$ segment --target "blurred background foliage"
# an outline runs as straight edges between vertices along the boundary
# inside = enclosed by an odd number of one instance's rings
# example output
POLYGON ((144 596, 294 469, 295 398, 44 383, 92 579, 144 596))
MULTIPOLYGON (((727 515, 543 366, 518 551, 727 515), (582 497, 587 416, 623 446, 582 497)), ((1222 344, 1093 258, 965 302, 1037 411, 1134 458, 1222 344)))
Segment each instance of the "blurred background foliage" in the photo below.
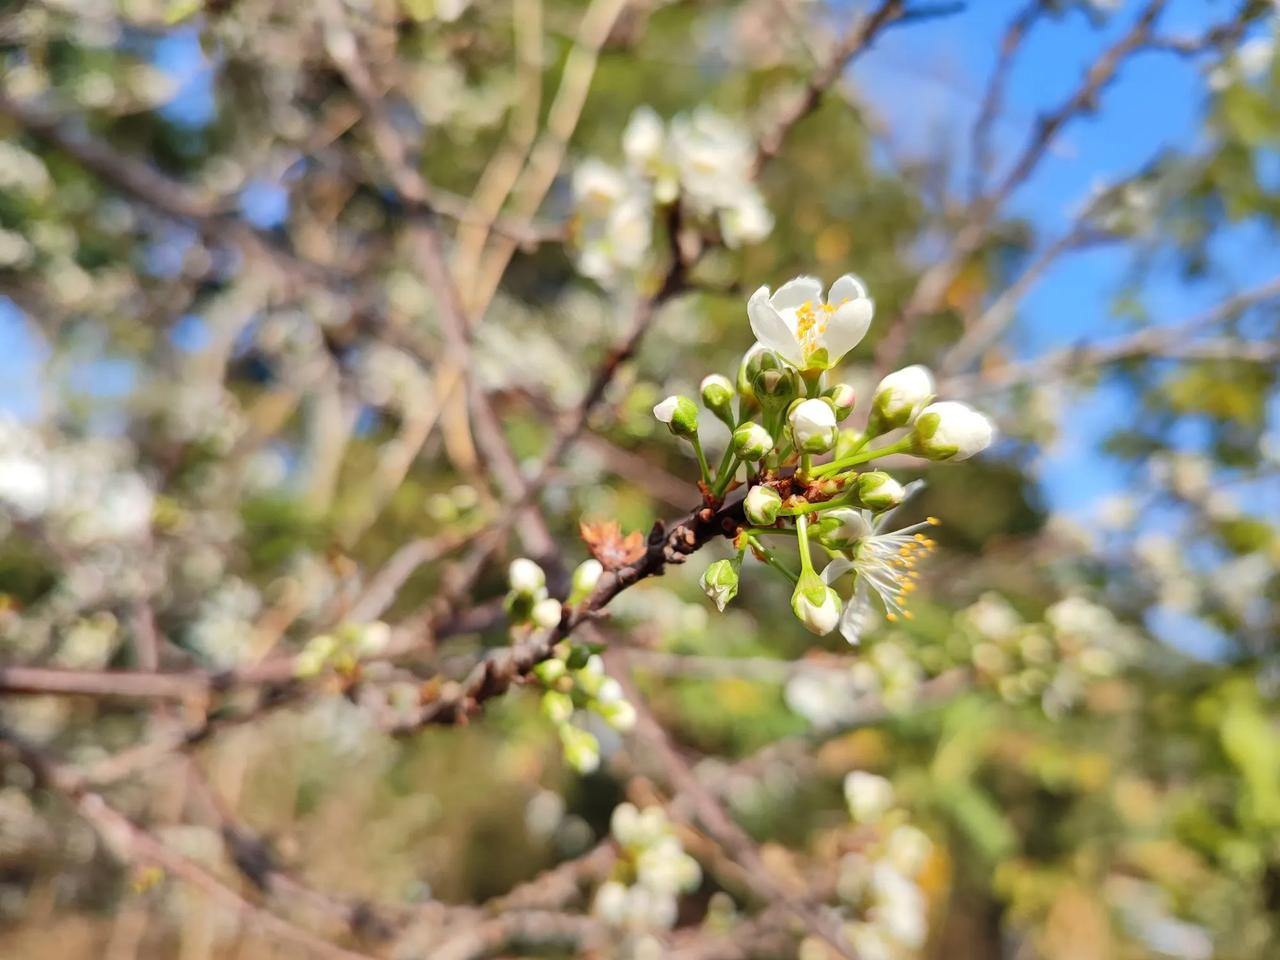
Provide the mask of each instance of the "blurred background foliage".
MULTIPOLYGON (((1059 235, 1033 203, 1004 209, 898 348, 884 348, 924 272, 968 217, 966 124, 905 149, 893 132, 908 104, 853 71, 792 133, 759 182, 777 224, 767 240, 732 251, 711 244, 693 268, 692 289, 665 306, 540 499, 570 565, 587 556, 576 530, 584 517, 642 530, 696 502, 687 450, 671 442, 649 409, 714 370, 732 376, 750 340, 743 301, 758 284, 856 270, 877 299, 877 323, 842 371, 866 398, 885 360, 939 367, 942 396, 968 399, 1000 420, 1002 443, 962 468, 934 469, 912 513, 943 519, 913 623, 880 627, 858 650, 802 632, 787 606, 788 589, 757 571, 724 616, 712 611, 695 581, 722 544, 617 598, 606 630, 655 715, 771 858, 803 876, 822 877, 856 844, 839 790, 850 769, 882 773, 935 847, 925 873, 930 957, 1264 959, 1280 941, 1279 501, 1276 494, 1280 78, 1274 5, 1213 3, 1168 14, 1168 56, 1199 83, 1196 137, 1158 150, 1141 171, 1072 200, 1088 237, 1122 272, 1096 314, 1046 340, 1061 351, 1045 369, 1021 332, 1047 323, 1023 308, 965 365, 948 368, 949 350, 1059 235), (1257 281, 1273 289, 1195 330, 1173 326, 1257 281), (1104 499, 1063 495, 1098 471, 1121 479, 1104 499), (1147 346, 1100 363, 1091 350, 1148 330, 1147 346), (1070 434, 1075 456, 1048 456, 1070 434)), ((458 547, 411 573, 381 618, 398 625, 428 611, 470 538, 504 509, 442 384, 449 360, 435 305, 403 235, 410 216, 386 186, 354 98, 327 53, 323 10, 268 0, 17 0, 0 5, 0 327, 5 414, 0 422, 0 663, 92 670, 146 669, 144 609, 153 612, 163 668, 224 670, 294 651, 340 622, 375 571, 415 538, 457 537, 458 547), (320 266, 321 279, 298 277, 240 241, 247 232, 320 266), (169 178, 129 183, 136 168, 169 178)), ((590 776, 569 769, 534 693, 516 688, 469 725, 387 738, 349 687, 325 677, 306 695, 268 712, 241 691, 217 705, 230 720, 187 750, 225 808, 269 842, 277 860, 317 889, 386 903, 479 903, 593 847, 622 799, 652 799, 627 738, 604 738, 605 764, 590 776)), ((344 9, 378 75, 393 122, 423 144, 421 169, 439 189, 469 197, 496 153, 545 125, 586 11, 572 0, 348 0, 344 9)), ((11 757, 0 770, 0 957, 299 957, 179 879, 150 880, 11 757)), ((641 103, 668 117, 704 102, 762 132, 860 10, 857 4, 672 2, 626 3, 606 39, 562 171, 533 213, 549 231, 573 216, 567 171, 587 155, 618 163, 620 131, 641 103)), ((533 464, 622 331, 628 298, 579 278, 564 243, 520 244, 476 328, 476 364, 518 456, 533 464)), ((181 722, 194 705, 14 693, 0 697, 4 727, 84 770, 181 722)), ((106 797, 183 853, 237 883, 217 818, 178 759, 161 760, 104 787, 106 797)), ((1044 36, 1063 30, 1089 61, 1133 21, 1137 3, 1029 3, 1044 36)), ((510 640, 492 617, 400 667, 417 684, 510 640)), ((716 891, 739 894, 705 862, 702 887, 682 899, 678 930, 711 924, 716 891)), ((1001 34, 964 27, 971 3, 931 25, 994 51, 1001 34)), ((505 563, 492 562, 475 587, 476 604, 502 597, 505 563)))

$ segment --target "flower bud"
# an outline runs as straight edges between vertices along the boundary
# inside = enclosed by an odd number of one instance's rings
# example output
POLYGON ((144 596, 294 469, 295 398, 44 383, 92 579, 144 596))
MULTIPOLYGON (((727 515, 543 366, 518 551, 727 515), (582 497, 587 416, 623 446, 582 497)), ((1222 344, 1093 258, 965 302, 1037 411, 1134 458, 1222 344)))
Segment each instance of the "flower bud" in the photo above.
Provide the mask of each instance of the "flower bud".
POLYGON ((666 424, 673 435, 688 438, 696 437, 698 431, 697 410, 693 402, 687 397, 672 395, 653 407, 654 416, 661 422, 666 424))
POLYGON ((512 561, 509 567, 509 582, 511 590, 515 593, 530 596, 535 595, 545 587, 545 574, 539 565, 530 559, 521 557, 512 561))
POLYGON ((823 544, 837 550, 848 550, 853 548, 858 541, 872 533, 872 528, 861 511, 851 508, 836 508, 824 512, 819 528, 818 537, 823 544))
POLYGON ((829 451, 835 445, 837 434, 836 418, 831 405, 825 399, 809 399, 799 403, 791 413, 789 419, 796 449, 804 453, 819 454, 829 451))
POLYGON ((824 392, 823 396, 832 404, 838 422, 844 421, 852 412, 855 406, 855 392, 853 387, 845 382, 833 386, 824 392))
POLYGON ((878 512, 900 505, 905 495, 905 490, 896 480, 886 473, 879 471, 871 471, 858 476, 856 484, 857 493, 862 504, 868 509, 878 512))
POLYGON ((763 351, 752 360, 751 366, 754 371, 751 380, 751 391, 758 403, 766 409, 781 409, 802 393, 801 376, 777 354, 771 351, 763 351))
POLYGON ((731 407, 735 396, 734 386, 728 378, 718 374, 712 374, 703 379, 700 386, 701 398, 704 406, 732 430, 735 425, 735 418, 731 407))
POLYGON ((873 395, 868 427, 868 434, 874 437, 907 424, 934 398, 934 384, 932 376, 928 369, 921 365, 912 365, 885 376, 878 385, 873 395))
POLYGON ((738 369, 736 387, 739 394, 748 400, 755 401, 752 385, 752 380, 761 367, 761 356, 770 351, 762 344, 757 342, 744 354, 738 369))
POLYGON ((841 611, 841 601, 837 594, 815 573, 809 572, 801 575, 792 596, 792 608, 795 615, 808 630, 820 636, 831 632, 839 623, 841 611))
POLYGON ((739 573, 733 561, 723 558, 708 565, 700 581, 703 590, 714 603, 719 611, 723 612, 726 606, 737 594, 739 582, 739 573))
POLYGON ((749 523, 754 526, 770 526, 775 522, 783 500, 776 490, 771 487, 761 485, 757 485, 749 491, 744 501, 744 513, 749 523))
POLYGON ((629 701, 624 699, 610 702, 596 702, 592 704, 592 709, 599 715, 614 729, 620 732, 627 732, 634 728, 638 716, 634 707, 629 701))
POLYGON ((572 577, 571 597, 575 602, 591 594, 594 590, 603 572, 603 566, 598 560, 591 558, 582 562, 575 570, 572 577))
POLYGON ((552 686, 565 676, 567 669, 565 662, 557 657, 553 657, 534 665, 533 674, 546 686, 552 686))
POLYGON ((734 453, 741 459, 747 461, 758 461, 767 455, 773 449, 774 443, 773 438, 766 429, 754 421, 750 421, 741 425, 734 431, 732 439, 734 453))
POLYGON ((540 706, 543 713, 552 723, 559 725, 567 723, 573 714, 574 709, 572 699, 570 695, 561 691, 549 690, 543 693, 540 706))
POLYGON ((932 404, 924 408, 916 418, 912 438, 914 452, 931 460, 955 462, 965 460, 989 446, 994 438, 994 426, 985 416, 963 403, 951 401, 945 401, 932 404))
POLYGON ((598 769, 600 761, 599 742, 593 734, 569 723, 564 723, 558 728, 566 761, 579 773, 589 774, 598 769))
POLYGON ((843 788, 850 815, 858 823, 869 823, 878 821, 887 813, 894 803, 894 791, 892 783, 884 777, 862 771, 853 771, 845 777, 843 788))
POLYGON ((559 625, 562 613, 562 607, 560 601, 549 597, 541 600, 534 604, 530 614, 530 618, 535 626, 545 630, 549 630, 559 625))

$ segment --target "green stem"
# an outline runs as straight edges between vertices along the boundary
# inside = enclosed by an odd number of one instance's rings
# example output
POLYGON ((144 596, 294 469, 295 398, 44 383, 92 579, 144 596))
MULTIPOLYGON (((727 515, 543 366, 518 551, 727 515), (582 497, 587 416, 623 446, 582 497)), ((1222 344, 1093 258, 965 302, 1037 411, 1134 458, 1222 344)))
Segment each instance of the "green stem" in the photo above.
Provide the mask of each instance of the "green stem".
POLYGON ((747 530, 749 536, 769 535, 796 536, 796 530, 792 527, 752 527, 747 530))
POLYGON ((778 570, 788 578, 793 584, 798 582, 799 576, 777 557, 775 553, 766 547, 754 536, 748 536, 748 540, 760 556, 762 556, 767 564, 778 570))
POLYGON ((808 531, 808 519, 806 515, 802 514, 796 517, 796 531, 798 538, 798 546, 802 570, 803 574, 812 574, 814 570, 810 554, 808 531))
POLYGON ((908 436, 888 446, 859 452, 814 468, 813 477, 820 477, 888 455, 907 451, 911 448, 912 438, 908 436))
POLYGON ((697 457, 699 464, 703 483, 709 488, 712 486, 712 478, 709 466, 699 438, 696 434, 689 438, 697 457))
POLYGON ((800 473, 802 477, 807 477, 811 474, 812 468, 812 455, 806 452, 801 455, 801 464, 800 473))
POLYGON ((717 473, 716 481, 712 489, 713 495, 718 498, 722 496, 728 485, 732 480, 741 461, 736 456, 732 456, 732 448, 729 452, 730 456, 721 466, 717 473))

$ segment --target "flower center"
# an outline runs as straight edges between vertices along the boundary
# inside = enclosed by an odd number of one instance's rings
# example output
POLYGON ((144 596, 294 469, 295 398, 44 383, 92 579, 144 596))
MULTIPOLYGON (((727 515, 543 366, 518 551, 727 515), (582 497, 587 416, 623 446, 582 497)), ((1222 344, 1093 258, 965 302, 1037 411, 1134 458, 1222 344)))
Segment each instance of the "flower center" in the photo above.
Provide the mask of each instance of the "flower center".
POLYGON ((810 301, 805 301, 796 311, 796 338, 807 352, 816 348, 818 339, 826 333, 828 321, 836 307, 830 304, 820 304, 816 306, 810 301))

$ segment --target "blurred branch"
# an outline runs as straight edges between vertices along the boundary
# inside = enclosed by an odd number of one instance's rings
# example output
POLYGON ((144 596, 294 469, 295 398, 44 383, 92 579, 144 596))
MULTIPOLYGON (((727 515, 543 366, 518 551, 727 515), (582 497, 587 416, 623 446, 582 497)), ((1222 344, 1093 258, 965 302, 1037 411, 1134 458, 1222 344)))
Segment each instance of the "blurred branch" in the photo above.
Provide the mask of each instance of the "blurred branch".
POLYGON ((846 35, 828 60, 811 73, 803 90, 777 120, 774 126, 761 137, 757 147, 754 169, 756 176, 768 162, 779 154, 791 130, 818 107, 828 92, 838 81, 851 62, 872 45, 879 35, 893 25, 952 14, 963 8, 963 4, 954 3, 926 4, 909 8, 904 0, 883 0, 875 9, 860 19, 846 35))
POLYGON ((1063 348, 1029 361, 971 375, 948 378, 940 388, 943 392, 972 396, 1032 381, 1044 381, 1080 370, 1144 356, 1178 359, 1237 359, 1261 363, 1274 362, 1280 349, 1274 341, 1248 342, 1219 340, 1198 343, 1188 339, 1196 334, 1236 317, 1250 307, 1280 297, 1280 277, 1231 297, 1182 323, 1149 327, 1106 343, 1063 348))
POLYGON ((72 770, 59 764, 6 729, 0 727, 0 742, 8 743, 41 784, 67 798, 81 815, 99 832, 110 847, 124 859, 151 863, 202 890, 213 899, 275 938, 305 949, 310 955, 328 960, 374 960, 370 955, 340 947, 249 901, 204 867, 171 848, 109 804, 101 795, 86 788, 84 781, 72 770))
POLYGON ((971 203, 981 196, 991 164, 991 136, 1004 104, 1004 98, 1014 59, 1035 22, 1044 11, 1045 0, 1032 0, 1010 22, 1000 42, 996 63, 992 71, 971 135, 970 181, 969 188, 971 203))
MULTIPOLYGON (((836 919, 805 902, 777 880, 752 839, 726 812, 714 794, 698 779, 689 765, 679 753, 633 684, 617 651, 607 649, 604 655, 610 674, 618 679, 637 713, 635 737, 647 744, 661 767, 670 786, 685 797, 694 816, 725 851, 744 871, 743 875, 761 901, 767 904, 777 904, 800 920, 809 931, 823 939, 842 956, 854 960, 859 955, 846 940, 836 919)), ((673 803, 671 813, 675 814, 677 808, 673 803)))

